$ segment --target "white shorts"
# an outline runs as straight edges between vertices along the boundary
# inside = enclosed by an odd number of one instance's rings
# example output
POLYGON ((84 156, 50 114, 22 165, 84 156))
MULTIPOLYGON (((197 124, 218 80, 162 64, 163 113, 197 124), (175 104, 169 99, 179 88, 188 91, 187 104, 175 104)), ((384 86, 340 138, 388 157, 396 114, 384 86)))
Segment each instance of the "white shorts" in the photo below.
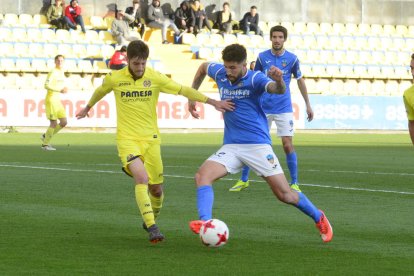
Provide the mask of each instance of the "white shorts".
POLYGON ((290 136, 294 136, 294 126, 293 113, 283 113, 279 114, 266 114, 267 119, 268 123, 269 131, 271 130, 272 122, 274 121, 276 125, 277 129, 276 133, 278 137, 290 136))
POLYGON ((280 174, 284 173, 283 172, 278 159, 273 151, 272 147, 267 144, 225 144, 217 152, 209 157, 208 160, 217 162, 225 166, 229 174, 233 174, 237 173, 246 165, 252 169, 259 176, 265 177, 280 174))

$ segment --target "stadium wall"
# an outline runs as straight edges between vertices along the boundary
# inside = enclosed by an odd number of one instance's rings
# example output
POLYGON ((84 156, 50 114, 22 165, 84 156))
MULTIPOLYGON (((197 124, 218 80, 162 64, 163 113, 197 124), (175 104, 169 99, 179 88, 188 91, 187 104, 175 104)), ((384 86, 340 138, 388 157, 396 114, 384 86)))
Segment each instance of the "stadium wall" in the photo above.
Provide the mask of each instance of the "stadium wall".
MULTIPOLYGON (((240 19, 249 9, 252 4, 257 5, 260 16, 262 21, 281 22, 285 21, 292 22, 311 22, 344 23, 391 24, 414 25, 412 14, 414 14, 414 0, 347 0, 347 1, 335 0, 258 0, 254 2, 238 0, 233 2, 227 0, 231 5, 236 20, 240 19)), ((35 14, 44 12, 45 7, 50 3, 50 0, 35 1, 27 0, 2 0, 0 7, 0 14, 13 13, 20 14, 24 13, 35 14)), ((81 0, 79 1, 85 15, 97 15, 101 16, 112 15, 115 7, 123 9, 131 4, 132 0, 122 0, 118 1, 102 0, 81 0)), ((207 1, 203 0, 201 1, 205 6, 211 17, 214 17, 214 12, 220 10, 224 1, 211 0, 207 1)), ((174 10, 183 0, 171 0, 169 1, 161 0, 161 5, 167 10, 174 10)), ((146 7, 151 0, 142 0, 142 7, 146 7)))

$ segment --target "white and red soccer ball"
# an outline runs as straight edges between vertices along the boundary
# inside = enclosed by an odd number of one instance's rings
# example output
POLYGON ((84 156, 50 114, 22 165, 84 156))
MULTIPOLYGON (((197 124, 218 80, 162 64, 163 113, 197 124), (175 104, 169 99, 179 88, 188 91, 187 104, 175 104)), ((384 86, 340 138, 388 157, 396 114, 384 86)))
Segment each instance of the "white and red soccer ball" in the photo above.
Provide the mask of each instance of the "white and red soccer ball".
POLYGON ((199 235, 201 240, 203 244, 209 247, 220 247, 226 244, 229 238, 229 230, 227 226, 223 221, 216 219, 212 219, 208 220, 201 226, 199 235))

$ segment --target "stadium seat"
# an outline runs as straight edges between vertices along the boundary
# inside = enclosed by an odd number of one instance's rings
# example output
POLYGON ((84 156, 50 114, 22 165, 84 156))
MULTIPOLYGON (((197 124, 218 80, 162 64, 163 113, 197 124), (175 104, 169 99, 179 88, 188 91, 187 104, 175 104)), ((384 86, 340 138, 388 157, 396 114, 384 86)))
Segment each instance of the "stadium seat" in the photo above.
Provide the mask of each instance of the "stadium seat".
POLYGON ((79 86, 82 90, 87 91, 93 91, 94 89, 92 81, 92 76, 89 74, 87 74, 85 75, 79 79, 79 86))
MULTIPOLYGON (((290 34, 299 34, 294 31, 294 27, 292 22, 284 21, 283 20, 280 24, 288 30, 290 36, 290 34)), ((273 21, 269 21, 268 24, 269 28, 272 28, 274 26, 279 25, 279 24, 278 22, 273 21)))
POLYGON ((71 74, 67 77, 66 82, 71 84, 71 91, 80 91, 82 90, 81 83, 81 78, 80 74, 71 74))
POLYGON ((344 81, 341 79, 333 79, 330 83, 330 85, 329 90, 325 93, 323 94, 343 95, 345 94, 344 85, 344 81))
POLYGON ((16 72, 15 65, 15 59, 10 57, 6 57, 4 58, 0 58, 0 71, 11 72, 16 72))
POLYGON ((29 40, 27 36, 26 30, 25 28, 17 27, 13 27, 15 28, 11 28, 11 41, 18 42, 28 42, 28 40, 29 40))
POLYGON ((316 84, 316 90, 312 92, 314 93, 312 94, 323 94, 321 95, 329 94, 330 92, 330 81, 327 79, 317 79, 316 84))
POLYGON ((270 28, 268 24, 266 23, 268 22, 263 21, 259 21, 258 25, 261 30, 264 34, 268 34, 270 30, 270 28))
POLYGON ((315 35, 320 33, 320 28, 319 23, 313 22, 309 22, 307 23, 306 24, 306 34, 311 34, 315 35))
POLYGON ((65 56, 66 59, 70 58, 74 58, 78 56, 74 53, 73 52, 72 48, 72 44, 60 43, 62 44, 58 44, 57 49, 57 54, 61 54, 65 56))
POLYGON ((47 74, 38 74, 32 79, 32 83, 33 89, 38 90, 44 90, 44 86, 47 76, 47 74))
POLYGON ((77 63, 76 59, 70 58, 66 58, 64 64, 64 68, 66 72, 82 72, 78 70, 77 63))
POLYGON ((20 14, 19 17, 18 23, 20 26, 27 27, 34 27, 34 25, 33 16, 30 14, 20 14))
POLYGON ((13 13, 6 13, 5 15, 4 13, 3 25, 6 26, 15 27, 19 26, 19 22, 18 15, 13 13))
POLYGON ((333 57, 334 63, 340 64, 345 62, 345 57, 347 52, 344 50, 334 50, 333 53, 333 57))
POLYGON ((84 73, 91 73, 95 72, 95 69, 93 68, 91 60, 83 60, 81 59, 77 61, 78 70, 84 73))
POLYGON ((341 50, 345 49, 343 45, 342 44, 342 40, 341 36, 337 35, 332 35, 328 37, 329 41, 329 49, 336 50, 341 50))
POLYGON ((355 77, 354 74, 353 69, 353 65, 351 64, 340 64, 339 68, 341 76, 345 78, 351 78, 355 77))
POLYGON ((401 51, 406 49, 406 42, 405 38, 401 37, 393 37, 392 40, 392 49, 397 51, 401 51))
POLYGON ((201 47, 199 50, 198 54, 198 58, 200 59, 204 59, 208 60, 213 58, 213 52, 211 47, 201 47))
POLYGON ((15 56, 20 57, 28 57, 29 49, 28 47, 29 43, 17 42, 19 43, 14 43, 13 48, 14 46, 14 52, 15 56))
POLYGON ((354 50, 355 48, 355 37, 351 35, 344 35, 346 36, 342 36, 342 43, 343 49, 350 50, 354 50))
POLYGON ((2 85, 3 89, 8 90, 18 89, 18 88, 16 81, 17 77, 18 79, 18 74, 16 73, 7 73, 7 75, 2 78, 2 85))
POLYGON ((358 33, 358 25, 354 23, 346 23, 345 25, 345 29, 343 33, 342 34, 342 35, 351 36, 352 36, 358 33))
POLYGON ((407 66, 399 65, 395 65, 394 68, 395 77, 399 79, 412 79, 412 76, 410 72, 410 68, 407 66))
POLYGON ((332 78, 340 78, 341 76, 341 74, 340 69, 338 64, 327 64, 326 69, 325 68, 327 77, 332 78))
MULTIPOLYGON (((58 51, 57 44, 53 43, 47 43, 43 44, 43 49, 44 57, 49 58, 54 58, 58 53, 58 51)), ((66 57, 66 52, 65 55, 66 57)))
POLYGON ((236 35, 237 40, 237 44, 238 43, 245 46, 245 47, 249 47, 250 45, 250 39, 249 35, 239 33, 239 34, 236 35))
POLYGON ((9 42, 0 42, 0 57, 11 57, 15 56, 14 53, 14 48, 13 43, 9 42))
POLYGON ((184 33, 182 36, 182 44, 190 45, 194 43, 195 39, 195 35, 192 33, 184 33))
POLYGON ((42 29, 41 34, 42 32, 42 41, 45 42, 56 42, 56 35, 54 30, 50 29, 42 29))
POLYGON ((222 35, 220 34, 210 34, 210 40, 209 45, 214 46, 222 46, 224 44, 224 40, 222 35))
POLYGON ((302 35, 294 34, 290 35, 289 34, 287 41, 286 39, 286 43, 290 49, 296 49, 303 48, 303 40, 302 35))
POLYGON ((359 51, 355 50, 347 50, 344 58, 344 62, 350 64, 354 64, 358 62, 359 56, 359 51))
POLYGON ((224 34, 223 38, 224 42, 224 45, 228 45, 232 44, 237 43, 237 37, 235 35, 231 34, 224 34))
POLYGON ((371 31, 371 28, 369 24, 364 23, 360 23, 359 25, 358 23, 358 33, 356 33, 360 36, 366 36, 370 35, 371 31))
MULTIPOLYGON (((93 30, 87 30, 84 35, 84 39, 81 41, 78 42, 84 43, 88 43, 103 44, 103 41, 101 40, 100 39, 97 31, 93 30)), ((140 35, 138 34, 137 35, 140 39, 140 35)))
MULTIPOLYGON (((266 44, 263 37, 259 35, 250 35, 250 42, 251 46, 255 48, 258 47, 262 47, 266 45, 266 44)), ((220 44, 219 46, 221 46, 220 44)))
POLYGON ((316 93, 317 90, 316 85, 316 81, 315 79, 307 78, 305 81, 307 89, 308 94, 312 94, 316 93))
POLYGON ((372 84, 370 80, 360 80, 358 83, 358 88, 357 86, 358 91, 358 95, 371 95, 372 93, 372 84))
POLYGON ((396 51, 386 51, 385 58, 385 64, 392 65, 401 65, 398 62, 398 56, 396 51))
POLYGON ((371 87, 371 95, 366 94, 366 96, 375 96, 373 95, 384 96, 385 94, 385 84, 383 80, 373 80, 371 87))
POLYGON ((45 15, 41 14, 36 14, 34 15, 33 16, 33 24, 38 27, 41 28, 50 28, 51 26, 51 24, 49 24, 45 15))
POLYGON ((111 33, 108 31, 100 31, 98 35, 99 36, 99 40, 103 42, 103 43, 110 44, 116 44, 116 42, 113 37, 111 33))
POLYGON ((301 70, 304 77, 309 78, 307 77, 312 77, 313 75, 312 69, 312 65, 310 64, 304 63, 302 64, 301 65, 301 70))
POLYGON ((28 28, 27 30, 26 28, 27 38, 28 42, 43 42, 41 38, 42 38, 42 36, 41 29, 37 28, 28 28))
POLYGON ((367 38, 368 42, 368 46, 369 45, 371 50, 383 50, 383 47, 382 47, 380 38, 375 36, 371 36, 367 38))
POLYGON ((90 22, 93 29, 100 30, 107 30, 108 27, 106 23, 101 16, 98 16, 94 15, 90 17, 90 22))
POLYGON ((382 25, 378 24, 371 24, 371 30, 370 35, 378 36, 382 36, 384 33, 384 31, 382 25))
POLYGON ((29 43, 28 46, 28 52, 29 56, 34 57, 44 57, 45 55, 43 51, 44 49, 43 45, 40 43, 29 43))
POLYGON ((408 33, 408 27, 405 25, 396 25, 395 30, 395 34, 398 36, 402 37, 406 37, 408 33))
POLYGON ((102 19, 105 21, 107 28, 108 31, 110 31, 112 26, 112 23, 115 18, 113 17, 106 17, 102 19))
POLYGON ((115 48, 111 45, 106 45, 106 44, 101 46, 101 54, 104 59, 108 59, 111 58, 115 51, 115 48))
POLYGON ((14 41, 12 39, 12 33, 11 28, 7 27, 0 27, 0 42, 14 41))
POLYGON ((333 27, 331 23, 323 22, 321 22, 319 26, 319 34, 325 35, 329 35, 333 34, 333 27))
POLYGON ((93 63, 94 70, 99 73, 101 73, 105 74, 111 71, 111 69, 109 69, 104 61, 96 60, 94 60, 93 63))
POLYGON ((72 49, 74 57, 80 58, 84 58, 88 56, 87 55, 86 46, 83 44, 73 44, 72 49))
POLYGON ((356 36, 354 39, 354 49, 357 50, 367 50, 371 49, 370 45, 368 44, 368 40, 366 36, 356 36))
POLYGON ((332 26, 332 33, 333 35, 337 35, 341 36, 346 35, 345 33, 346 29, 344 24, 342 23, 333 23, 332 26))
POLYGON ((381 66, 373 64, 369 64, 368 66, 367 64, 367 71, 368 77, 373 79, 380 78, 382 77, 381 66))
MULTIPOLYGON (((87 30, 91 30, 93 27, 91 21, 91 16, 85 15, 83 15, 83 19, 85 28, 87 30)), ((77 26, 79 30, 80 28, 79 24, 78 26, 77 26)))
POLYGON ((327 77, 326 68, 325 64, 313 64, 312 67, 312 77, 322 78, 327 77))
POLYGON ((386 95, 395 96, 402 96, 403 93, 404 92, 399 90, 399 85, 398 81, 394 80, 388 80, 385 84, 385 93, 386 95))
POLYGON ((26 90, 33 90, 34 75, 31 73, 19 73, 16 77, 16 83, 17 89, 26 90))
POLYGON ((359 51, 358 63, 363 64, 371 64, 373 60, 372 56, 371 51, 365 50, 361 51, 359 51))
POLYGON ((316 38, 316 46, 317 48, 322 50, 323 49, 334 49, 331 46, 330 39, 331 38, 324 34, 322 35, 316 35, 315 40, 316 38))
POLYGON ((42 58, 34 58, 36 59, 32 59, 31 66, 32 70, 36 72, 46 72, 48 71, 47 62, 46 64, 46 59, 42 58))
POLYGON ((29 58, 17 58, 15 62, 15 67, 17 71, 22 72, 34 72, 34 70, 32 70, 31 63, 29 58))
POLYGON ((57 29, 55 33, 55 37, 57 42, 64 43, 68 43, 72 42, 71 40, 71 36, 68 30, 64 29, 57 29))
POLYGON ((383 35, 391 36, 395 36, 396 34, 396 27, 394 25, 388 24, 384 24, 383 27, 383 35))
POLYGON ((303 47, 305 47, 307 49, 317 49, 317 45, 315 36, 310 34, 307 34, 302 36, 303 40, 303 47))
POLYGON ((379 50, 375 51, 373 51, 371 52, 372 58, 372 63, 377 64, 384 64, 385 62, 385 51, 379 50))
POLYGON ((395 75, 394 69, 393 66, 388 65, 385 65, 381 66, 381 77, 385 79, 389 79, 394 77, 395 75))
POLYGON ((358 82, 356 80, 352 79, 349 79, 344 82, 344 86, 343 89, 345 94, 348 95, 358 95, 358 82))
POLYGON ((86 45, 86 57, 89 58, 103 58, 103 56, 101 50, 101 45, 97 44, 88 44, 90 45, 86 45))
POLYGON ((293 28, 292 33, 299 34, 306 34, 307 32, 307 30, 306 23, 302 22, 294 22, 293 24, 293 28))
POLYGON ((380 41, 382 49, 387 51, 392 49, 393 47, 393 41, 391 37, 380 37, 380 41))
POLYGON ((399 84, 399 88, 398 90, 402 92, 400 93, 402 93, 413 85, 411 80, 402 80, 399 84))
POLYGON ((211 45, 209 43, 209 36, 211 35, 204 33, 199 33, 196 35, 196 39, 194 44, 202 46, 207 46, 211 45))
POLYGON ((353 68, 354 74, 355 77, 364 78, 368 78, 369 76, 367 70, 367 66, 364 64, 355 64, 353 68))

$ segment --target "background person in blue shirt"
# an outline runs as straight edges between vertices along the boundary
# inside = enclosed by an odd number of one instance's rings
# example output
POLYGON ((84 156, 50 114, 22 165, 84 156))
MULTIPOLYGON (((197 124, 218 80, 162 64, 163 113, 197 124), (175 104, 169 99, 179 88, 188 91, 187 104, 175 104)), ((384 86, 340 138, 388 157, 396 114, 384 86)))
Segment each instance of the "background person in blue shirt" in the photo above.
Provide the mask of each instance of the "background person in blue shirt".
MULTIPOLYGON (((314 220, 324 242, 329 242, 333 236, 332 227, 322 211, 317 209, 305 195, 290 188, 277 157, 273 151, 266 116, 261 103, 262 97, 269 94, 283 94, 286 88, 283 79, 281 70, 274 66, 269 67, 266 74, 259 71, 252 71, 247 69, 247 52, 243 45, 233 44, 223 48, 222 57, 224 64, 211 62, 201 64, 194 78, 192 87, 198 89, 206 75, 214 79, 218 86, 221 100, 226 101, 231 100, 236 108, 232 111, 223 112, 224 126, 224 135, 222 147, 202 164, 195 176, 197 188, 197 205, 199 220, 191 221, 190 228, 194 233, 198 234, 202 225, 208 220, 212 218, 212 213, 214 198, 214 193, 212 185, 215 181, 229 174, 238 173, 246 164, 267 182, 275 196, 282 202, 293 205, 314 220)), ((196 119, 199 115, 194 102, 189 102, 189 110, 196 119)))
MULTIPOLYGON (((298 165, 297 156, 293 145, 294 125, 293 111, 290 90, 289 88, 292 75, 297 79, 297 84, 304 100, 306 105, 307 120, 312 122, 313 116, 313 111, 311 107, 307 92, 307 88, 300 69, 300 62, 296 55, 284 49, 284 43, 287 38, 287 29, 279 25, 271 28, 270 33, 270 37, 272 44, 272 48, 260 53, 256 61, 255 70, 267 74, 269 69, 274 66, 283 71, 283 78, 286 85, 286 93, 279 95, 265 93, 262 99, 262 106, 267 118, 269 129, 270 130, 273 122, 275 122, 277 129, 277 136, 281 137, 282 142, 291 179, 290 183, 290 187, 300 192, 298 184, 298 165)), ((249 168, 245 167, 242 171, 241 178, 229 191, 241 191, 249 186, 249 168)))

